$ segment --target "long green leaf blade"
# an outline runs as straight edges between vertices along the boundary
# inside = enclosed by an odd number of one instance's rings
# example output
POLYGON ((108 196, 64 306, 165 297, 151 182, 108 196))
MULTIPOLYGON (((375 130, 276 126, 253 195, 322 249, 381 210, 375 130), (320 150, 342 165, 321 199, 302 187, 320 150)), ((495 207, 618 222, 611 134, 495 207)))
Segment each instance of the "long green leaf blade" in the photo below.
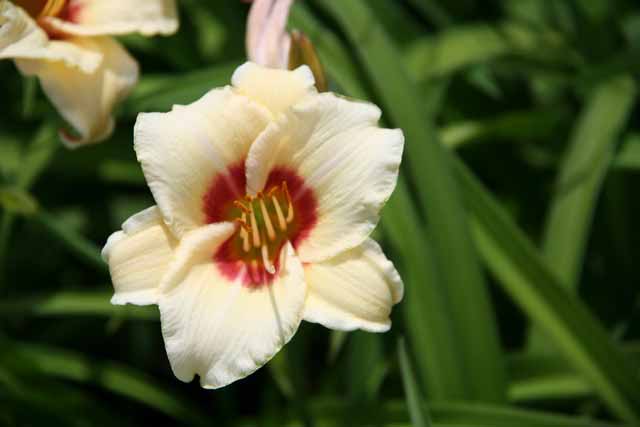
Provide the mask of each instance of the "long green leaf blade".
POLYGON ((471 214, 476 243, 487 265, 504 289, 530 318, 552 338, 554 343, 585 377, 591 381, 612 411, 627 422, 636 423, 640 421, 640 380, 634 367, 620 350, 612 342, 606 331, 582 303, 570 294, 558 281, 555 274, 550 270, 536 249, 501 208, 488 194, 460 161, 457 168, 459 180, 464 190, 471 214))
POLYGON ((431 426, 431 422, 429 416, 423 403, 423 399, 419 390, 411 364, 404 340, 400 339, 398 342, 398 356, 409 413, 414 427, 427 427, 431 426))
POLYGON ((598 86, 591 95, 574 131, 567 154, 555 187, 555 192, 546 221, 543 245, 543 251, 548 261, 548 265, 555 271, 563 285, 572 290, 576 289, 581 269, 590 226, 599 192, 612 158, 619 135, 630 113, 636 93, 634 81, 629 76, 616 76, 598 86))
MULTIPOLYGON (((316 2, 336 20, 354 47, 393 123, 402 128, 407 138, 407 164, 417 187, 420 204, 429 217, 431 236, 438 267, 444 280, 429 285, 446 287, 443 291, 447 296, 447 310, 451 311, 455 339, 449 342, 456 345, 460 363, 457 370, 445 373, 457 379, 455 388, 444 390, 430 383, 428 389, 433 397, 465 398, 494 401, 504 400, 506 395, 505 376, 492 311, 480 268, 471 242, 458 191, 443 148, 438 142, 436 132, 420 113, 421 107, 415 88, 400 65, 402 61, 398 51, 375 18, 366 3, 361 0, 351 0, 347 2, 316 2)), ((437 365, 429 369, 441 369, 437 365)), ((429 351, 439 351, 436 347, 429 351)))

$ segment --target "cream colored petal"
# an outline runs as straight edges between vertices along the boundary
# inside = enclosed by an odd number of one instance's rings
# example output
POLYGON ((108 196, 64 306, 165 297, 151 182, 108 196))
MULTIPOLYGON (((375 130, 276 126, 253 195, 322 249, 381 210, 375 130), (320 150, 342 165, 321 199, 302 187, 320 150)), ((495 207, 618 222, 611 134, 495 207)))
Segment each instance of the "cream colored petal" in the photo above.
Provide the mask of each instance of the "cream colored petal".
MULTIPOLYGON (((269 119, 269 112, 227 87, 213 90, 197 101, 187 106, 175 106, 170 113, 151 113, 139 115, 134 130, 134 146, 148 183, 168 225, 180 236, 187 231, 204 224, 203 198, 218 173, 227 173, 229 166, 241 164, 247 153, 250 145, 265 127, 269 119)), ((237 191, 243 196, 246 190, 242 188, 237 191)))
POLYGON ((67 43, 55 41, 50 42, 48 36, 24 10, 7 1, 0 1, 0 59, 46 59, 52 61, 62 61, 69 66, 76 67, 85 72, 93 72, 99 65, 102 60, 101 54, 67 43))
POLYGON ((115 292, 111 300, 112 304, 120 305, 128 303, 140 305, 144 305, 157 303, 158 295, 158 286, 173 256, 174 247, 178 244, 162 221, 159 210, 154 206, 133 216, 122 225, 122 230, 112 234, 103 249, 102 256, 108 264, 115 292))
POLYGON ((191 381, 196 374, 200 376, 200 384, 206 388, 219 388, 251 374, 263 365, 281 349, 295 333, 301 320, 306 291, 302 266, 289 244, 283 250, 286 261, 271 284, 257 289, 248 288, 238 280, 233 281, 224 276, 212 261, 211 256, 217 248, 235 230, 232 224, 218 222, 193 231, 185 237, 177 251, 176 258, 162 286, 162 294, 159 301, 163 334, 166 348, 173 371, 177 378, 186 382, 191 381))
POLYGON ((403 284, 399 275, 391 262, 386 258, 378 244, 373 239, 367 239, 363 244, 326 261, 305 266, 305 279, 309 287, 304 314, 304 320, 321 324, 331 329, 344 330, 361 329, 372 332, 384 332, 390 328, 391 322, 389 318, 392 306, 400 301, 403 295, 403 284))
POLYGON ((60 134, 63 141, 69 148, 75 148, 85 144, 99 142, 105 139, 112 133, 114 126, 112 111, 115 105, 126 96, 137 82, 138 74, 138 65, 114 38, 78 38, 58 43, 59 47, 74 45, 86 51, 102 56, 103 60, 95 71, 86 73, 61 61, 16 59, 16 63, 24 74, 38 76, 43 89, 62 117, 70 123, 80 136, 77 138, 65 133, 60 134))
POLYGON ((250 192, 262 190, 271 171, 276 167, 285 167, 294 171, 303 178, 307 187, 313 190, 317 203, 317 222, 306 239, 295 248, 303 262, 319 262, 362 243, 377 224, 380 210, 391 194, 396 184, 404 140, 402 131, 378 128, 377 122, 381 111, 373 104, 345 100, 329 92, 311 97, 293 107, 291 112, 276 123, 272 123, 251 148, 247 161, 247 185, 250 192))
POLYGON ((161 34, 167 35, 175 33, 179 26, 175 0, 69 0, 67 17, 63 18, 49 17, 43 19, 46 25, 55 30, 63 33, 80 36, 117 35, 132 33, 139 33, 146 36, 161 34))
POLYGON ((248 62, 236 69, 232 77, 232 84, 238 92, 263 105, 275 115, 283 112, 305 97, 316 93, 314 77, 310 69, 306 66, 302 66, 292 71, 262 67, 252 62, 248 62))

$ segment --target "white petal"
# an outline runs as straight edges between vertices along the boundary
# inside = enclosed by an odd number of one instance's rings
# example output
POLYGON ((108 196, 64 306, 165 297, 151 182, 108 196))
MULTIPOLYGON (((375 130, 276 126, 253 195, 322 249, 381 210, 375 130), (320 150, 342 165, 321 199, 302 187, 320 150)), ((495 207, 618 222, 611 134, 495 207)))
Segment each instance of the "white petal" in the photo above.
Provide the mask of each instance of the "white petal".
POLYGON ((233 282, 223 276, 211 259, 211 255, 233 230, 233 225, 226 223, 216 223, 192 231, 182 241, 171 269, 162 285, 162 294, 159 301, 163 334, 167 351, 174 374, 181 380, 187 382, 192 380, 195 374, 199 374, 201 385, 206 388, 219 388, 253 373, 278 352, 294 335, 301 321, 306 289, 303 270, 290 245, 284 248, 286 260, 272 284, 256 289, 248 288, 238 281, 233 282))
POLYGON ((70 0, 67 19, 51 17, 44 18, 45 25, 63 33, 80 36, 119 35, 137 32, 146 36, 161 34, 167 35, 175 33, 178 28, 178 21, 175 0, 137 0, 133 2, 129 0, 70 0))
POLYGON ((115 293, 111 300, 112 304, 122 305, 128 303, 143 305, 157 303, 158 295, 158 286, 173 256, 173 250, 177 243, 163 223, 158 209, 154 206, 133 216, 122 225, 122 230, 112 234, 103 249, 102 255, 109 266, 115 293))
POLYGON ((367 239, 362 245, 321 263, 305 265, 305 278, 309 288, 307 300, 305 304, 304 320, 321 324, 331 329, 344 330, 362 329, 373 332, 383 332, 389 330, 391 322, 389 318, 392 306, 400 301, 403 295, 403 284, 399 275, 391 262, 386 258, 378 244, 371 239, 367 239))
POLYGON ((77 68, 68 66, 65 62, 59 61, 19 59, 15 62, 24 74, 38 76, 43 89, 59 112, 73 127, 80 135, 79 139, 66 134, 61 135, 64 143, 72 149, 84 144, 102 141, 110 135, 114 126, 112 111, 116 103, 126 97, 138 79, 138 66, 134 59, 114 39, 97 37, 70 39, 64 42, 56 42, 59 48, 71 49, 74 45, 83 50, 102 57, 101 65, 92 72, 87 73, 77 68))
POLYGON ((263 105, 276 115, 284 111, 305 97, 317 93, 313 74, 308 66, 302 66, 292 71, 278 69, 266 68, 251 62, 247 62, 236 69, 232 77, 232 84, 240 93, 263 105))
MULTIPOLYGON (((227 172, 229 167, 243 161, 247 154, 250 145, 267 124, 269 117, 268 112, 245 97, 235 94, 230 87, 213 90, 196 102, 186 106, 177 106, 169 113, 139 114, 134 131, 134 144, 138 159, 141 163, 146 179, 167 223, 178 236, 206 222, 202 203, 204 195, 218 173, 227 172)), ((238 190, 244 196, 245 188, 238 190)))
POLYGON ((92 72, 97 68, 102 60, 102 54, 67 43, 55 41, 50 42, 48 36, 24 10, 6 1, 0 1, 0 59, 10 58, 15 59, 46 59, 52 61, 63 61, 69 66, 77 67, 87 73, 92 72))
POLYGON ((262 190, 271 171, 276 167, 290 168, 303 178, 307 187, 312 189, 317 200, 317 222, 306 239, 295 248, 303 262, 315 262, 323 260, 362 243, 378 222, 380 210, 391 194, 396 183, 405 138, 400 130, 380 129, 377 124, 381 111, 373 104, 345 100, 330 93, 310 97, 293 107, 290 113, 269 127, 252 146, 247 161, 247 186, 250 191, 262 190))

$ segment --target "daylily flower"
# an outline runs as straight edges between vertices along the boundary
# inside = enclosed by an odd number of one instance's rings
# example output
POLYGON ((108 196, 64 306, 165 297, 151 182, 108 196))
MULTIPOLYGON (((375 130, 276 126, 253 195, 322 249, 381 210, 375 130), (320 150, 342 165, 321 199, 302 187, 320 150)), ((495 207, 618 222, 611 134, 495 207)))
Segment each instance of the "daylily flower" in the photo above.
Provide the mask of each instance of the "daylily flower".
POLYGON ((115 291, 112 304, 159 304, 165 346, 174 373, 181 381, 190 381, 197 373, 204 388, 218 388, 249 375, 273 357, 295 333, 302 319, 335 329, 380 332, 390 329, 390 308, 402 299, 403 285, 399 275, 370 234, 378 222, 380 210, 395 188, 404 142, 402 131, 379 128, 380 110, 373 104, 348 100, 331 93, 317 93, 310 68, 303 66, 291 71, 264 68, 248 62, 234 72, 231 86, 215 89, 190 105, 174 107, 170 113, 139 114, 134 133, 134 146, 156 205, 131 217, 108 241, 102 253, 109 266, 115 291))
POLYGON ((61 130, 61 139, 67 146, 74 147, 107 139, 114 127, 114 120, 111 113, 114 105, 128 94, 138 79, 138 64, 114 38, 107 36, 137 33, 147 36, 158 34, 171 34, 177 30, 178 24, 174 0, 137 0, 133 2, 126 0, 22 0, 12 1, 0 0, 0 59, 13 59, 22 74, 37 76, 44 91, 60 113, 80 135, 76 136, 61 130))

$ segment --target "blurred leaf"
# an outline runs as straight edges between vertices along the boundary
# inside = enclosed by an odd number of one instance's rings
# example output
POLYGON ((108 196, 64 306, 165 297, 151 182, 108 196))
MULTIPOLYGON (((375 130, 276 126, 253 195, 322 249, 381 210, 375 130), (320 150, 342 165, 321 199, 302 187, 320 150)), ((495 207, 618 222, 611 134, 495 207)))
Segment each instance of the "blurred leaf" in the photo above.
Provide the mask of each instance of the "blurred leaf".
POLYGON ((407 351, 406 346, 403 339, 399 339, 397 344, 399 362, 407 404, 413 427, 426 427, 431 426, 431 421, 416 381, 414 372, 407 351))
MULTIPOLYGON (((110 305, 111 291, 85 291, 81 292, 61 291, 54 293, 32 296, 13 298, 5 298, 0 301, 0 316, 4 317, 13 316, 63 317, 74 316, 100 316, 129 318, 143 320, 159 320, 157 307, 149 306, 144 307, 128 305, 122 306, 110 305)), ((105 290, 111 287, 105 285, 105 290)))
POLYGON ((614 160, 613 166, 619 169, 628 170, 636 170, 640 169, 640 134, 635 133, 626 136, 622 145, 614 160))
POLYGON ((267 366, 273 378, 283 395, 289 399, 293 399, 295 396, 294 386, 289 374, 289 368, 287 365, 286 349, 283 349, 270 360, 267 366))
POLYGON ((0 187, 0 206, 7 212, 15 214, 29 215, 35 213, 38 208, 38 202, 27 192, 18 188, 12 187, 0 187))
POLYGON ((45 229, 63 243, 74 253, 100 271, 107 271, 107 264, 102 258, 99 248, 93 243, 77 232, 65 222, 59 220, 54 216, 41 209, 37 214, 33 216, 34 220, 43 225, 45 229))
MULTIPOLYGON (((17 189, 28 191, 35 180, 46 167, 54 155, 59 146, 56 130, 50 123, 46 123, 39 128, 28 147, 26 153, 22 159, 20 167, 13 181, 17 189)), ((4 264, 6 261, 6 255, 9 245, 9 241, 13 224, 15 219, 12 213, 6 211, 0 213, 0 290, 4 287, 6 281, 4 277, 4 264)))
POLYGON ((634 102, 636 92, 634 83, 628 76, 619 76, 603 83, 595 89, 589 99, 573 133, 566 157, 558 176, 554 195, 546 221, 543 248, 549 267, 555 271, 561 283, 569 289, 575 290, 577 286, 596 202, 622 128, 626 122, 634 102))
MULTIPOLYGON (((432 316, 444 316, 447 310, 453 314, 450 318, 454 339, 448 342, 457 346, 455 351, 447 350, 458 354, 457 369, 443 372, 449 379, 445 384, 437 383, 423 372, 423 377, 431 396, 441 398, 466 398, 493 401, 504 400, 506 395, 505 375, 498 343, 495 322, 480 268, 471 242, 454 179, 435 132, 420 113, 421 102, 412 83, 399 65, 402 61, 397 49, 391 42, 365 2, 361 0, 352 0, 348 2, 316 2, 316 4, 331 15, 343 30, 364 66, 391 120, 403 129, 407 140, 406 149, 409 156, 405 159, 415 181, 419 200, 430 221, 431 237, 438 268, 444 280, 428 284, 432 286, 441 286, 443 294, 448 296, 444 305, 432 316), (456 254, 455 261, 450 255, 456 254)), ((439 351, 441 344, 430 348, 431 353, 439 351)), ((424 326, 432 328, 442 322, 435 322, 424 326)), ((442 366, 429 366, 432 371, 442 366)))
POLYGON ((328 362, 331 366, 335 362, 337 358, 344 346, 348 339, 349 333, 345 331, 332 330, 330 333, 330 341, 328 357, 328 362))
MULTIPOLYGON (((571 416, 564 416, 546 412, 518 409, 514 409, 510 407, 475 403, 441 402, 427 402, 433 425, 457 427, 465 426, 482 427, 574 427, 622 427, 618 424, 593 420, 587 417, 571 416)), ((396 426, 401 425, 409 425, 407 406, 404 401, 394 400, 375 407, 368 407, 364 419, 368 424, 396 426)), ((330 398, 328 399, 316 399, 311 407, 315 418, 319 427, 336 425, 336 421, 357 409, 339 399, 330 398)), ((296 425, 290 422, 289 426, 296 425)))
POLYGON ((186 421, 195 425, 208 425, 210 420, 189 403, 177 395, 158 385, 150 378, 128 367, 112 362, 100 362, 89 359, 77 353, 48 346, 24 343, 11 345, 3 354, 2 358, 9 358, 27 363, 31 369, 35 369, 40 375, 46 375, 87 384, 92 384, 105 390, 138 402, 168 415, 181 422, 186 421))
POLYGON ((410 0, 410 2, 427 20, 432 22, 437 27, 444 27, 451 24, 452 20, 445 8, 440 5, 440 1, 436 0, 410 0))
POLYGON ((495 141, 504 140, 515 141, 550 138, 562 122, 568 119, 568 112, 566 108, 550 108, 545 110, 533 111, 513 111, 503 115, 494 117, 484 120, 472 120, 453 123, 442 128, 439 133, 442 143, 447 146, 457 148, 463 145, 480 141, 495 141))
MULTIPOLYGON (((554 195, 550 205, 546 220, 542 247, 549 266, 557 276, 561 284, 571 291, 577 290, 592 221, 599 193, 612 160, 619 136, 633 106, 636 92, 633 80, 627 76, 618 76, 603 83, 595 89, 589 98, 582 114, 573 132, 567 154, 557 178, 554 195)), ((544 351, 546 347, 543 342, 544 338, 533 329, 529 339, 529 348, 533 351, 544 351)))
POLYGON ((638 413, 640 406, 640 378, 633 366, 613 344, 606 331, 583 304, 569 293, 558 281, 555 275, 545 263, 540 254, 499 205, 465 167, 462 163, 458 163, 458 177, 466 196, 471 215, 476 244, 488 267, 503 288, 528 316, 552 338, 553 342, 576 367, 587 378, 597 387, 599 394, 612 411, 627 422, 634 423, 640 420, 638 413))
POLYGON ((134 116, 140 112, 153 111, 169 111, 175 104, 188 104, 198 99, 212 89, 230 84, 232 72, 244 61, 240 60, 226 64, 218 65, 213 67, 179 74, 163 75, 145 75, 124 103, 123 110, 124 114, 134 116))
POLYGON ((507 55, 517 55, 540 64, 559 65, 578 62, 577 56, 570 51, 559 33, 548 30, 542 31, 514 22, 505 22, 498 25, 476 24, 451 27, 434 35, 419 39, 406 49, 405 62, 412 77, 418 81, 422 81, 458 72, 475 64, 482 64, 507 55))
POLYGON ((361 402, 374 401, 379 392, 381 386, 387 371, 387 364, 385 359, 380 335, 372 333, 360 331, 352 332, 349 343, 347 347, 347 364, 348 368, 345 376, 348 384, 349 394, 352 400, 361 402))
MULTIPOLYGON (((597 393, 593 386, 575 370, 571 363, 563 357, 552 354, 534 354, 524 352, 511 355, 507 358, 511 382, 509 389, 509 397, 514 402, 542 400, 548 401, 555 400, 563 400, 581 398, 593 395, 597 393)), ((636 344, 625 344, 622 349, 629 359, 633 359, 637 363, 640 359, 640 346, 636 344)))

